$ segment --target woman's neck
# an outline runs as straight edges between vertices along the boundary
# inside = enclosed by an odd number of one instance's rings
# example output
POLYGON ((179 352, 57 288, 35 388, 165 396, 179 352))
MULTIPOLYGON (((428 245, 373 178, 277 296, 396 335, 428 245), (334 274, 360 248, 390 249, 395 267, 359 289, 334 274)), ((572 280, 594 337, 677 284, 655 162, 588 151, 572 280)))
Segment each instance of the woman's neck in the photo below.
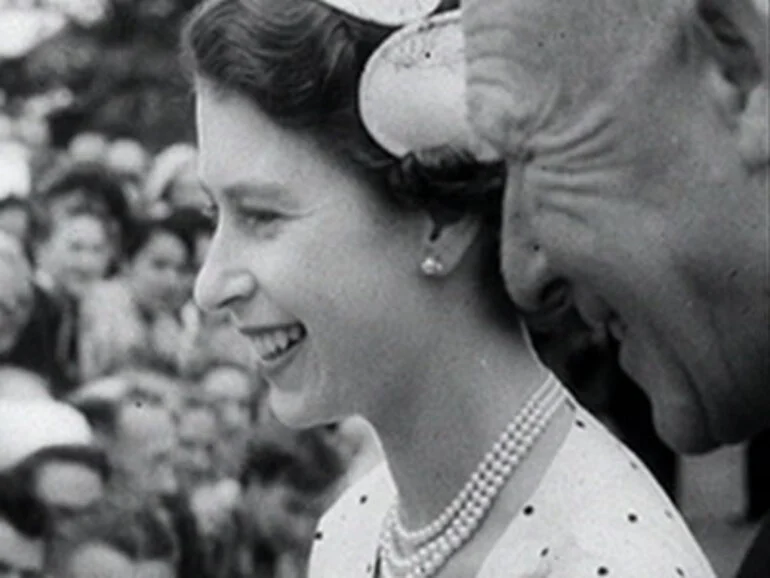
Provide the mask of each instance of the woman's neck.
POLYGON ((412 392, 417 392, 390 421, 372 419, 381 439, 399 493, 400 507, 409 528, 423 527, 437 517, 454 498, 506 427, 550 374, 537 360, 523 338, 512 338, 510 333, 478 334, 467 328, 441 340, 440 350, 449 352, 444 356, 436 356, 418 383, 409 384, 412 392), (457 351, 468 352, 458 356, 457 351))

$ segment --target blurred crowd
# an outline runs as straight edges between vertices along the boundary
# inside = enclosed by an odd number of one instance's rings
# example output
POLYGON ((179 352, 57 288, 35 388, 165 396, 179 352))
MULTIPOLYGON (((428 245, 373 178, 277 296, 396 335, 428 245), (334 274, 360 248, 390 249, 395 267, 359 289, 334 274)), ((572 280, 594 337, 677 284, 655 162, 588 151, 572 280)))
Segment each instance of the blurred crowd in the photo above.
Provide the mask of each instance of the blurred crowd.
POLYGON ((214 230, 204 209, 208 200, 196 181, 196 148, 183 142, 153 154, 135 140, 92 133, 77 134, 64 149, 54 150, 47 142, 44 122, 0 116, 0 496, 0 576, 101 577, 300 578, 304 573, 318 517, 350 481, 379 461, 379 448, 367 423, 357 419, 303 432, 290 431, 272 417, 250 347, 225 317, 202 313, 192 301, 192 286, 214 230))

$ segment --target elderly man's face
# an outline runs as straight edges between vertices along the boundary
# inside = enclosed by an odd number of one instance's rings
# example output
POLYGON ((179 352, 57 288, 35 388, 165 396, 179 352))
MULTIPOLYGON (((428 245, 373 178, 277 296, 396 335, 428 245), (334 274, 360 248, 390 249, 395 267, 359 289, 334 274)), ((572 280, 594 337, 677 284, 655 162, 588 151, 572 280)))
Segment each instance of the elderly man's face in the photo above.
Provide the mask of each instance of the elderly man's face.
POLYGON ((139 404, 131 404, 121 409, 118 439, 110 451, 116 467, 116 474, 121 478, 119 482, 145 496, 158 497, 174 494, 178 490, 176 476, 174 470, 174 457, 178 442, 176 429, 170 413, 165 408, 139 404))
POLYGON ((653 402, 657 428, 668 443, 683 451, 699 451, 753 434, 770 422, 768 239, 768 196, 767 1, 738 0, 695 6, 697 0, 466 0, 463 4, 469 68, 469 109, 476 130, 506 158, 509 168, 503 228, 503 266, 509 290, 521 307, 536 311, 561 287, 591 325, 611 332, 620 343, 619 364, 647 391, 653 402))

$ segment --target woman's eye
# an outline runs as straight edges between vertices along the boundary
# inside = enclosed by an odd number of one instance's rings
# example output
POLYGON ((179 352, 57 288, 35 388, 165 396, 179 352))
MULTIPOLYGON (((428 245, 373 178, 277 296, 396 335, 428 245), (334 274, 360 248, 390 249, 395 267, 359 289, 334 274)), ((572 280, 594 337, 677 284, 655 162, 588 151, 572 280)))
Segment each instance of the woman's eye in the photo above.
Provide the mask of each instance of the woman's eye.
POLYGON ((276 223, 280 218, 279 214, 273 211, 253 209, 241 209, 240 214, 240 219, 246 226, 255 228, 276 223))

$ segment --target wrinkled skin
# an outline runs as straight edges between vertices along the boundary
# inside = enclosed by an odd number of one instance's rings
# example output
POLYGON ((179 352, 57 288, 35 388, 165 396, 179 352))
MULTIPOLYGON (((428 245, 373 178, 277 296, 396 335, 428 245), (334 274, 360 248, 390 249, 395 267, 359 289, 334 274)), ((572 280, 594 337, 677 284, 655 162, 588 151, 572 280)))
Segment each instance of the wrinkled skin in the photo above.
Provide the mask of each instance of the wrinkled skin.
POLYGON ((743 439, 770 425, 770 291, 768 279, 768 30, 767 0, 465 0, 463 18, 468 64, 468 100, 471 123, 482 138, 507 160, 509 172, 504 205, 502 264, 509 292, 521 308, 535 315, 548 311, 554 294, 574 307, 591 327, 619 340, 619 364, 651 397, 657 429, 675 449, 696 452, 743 439))

